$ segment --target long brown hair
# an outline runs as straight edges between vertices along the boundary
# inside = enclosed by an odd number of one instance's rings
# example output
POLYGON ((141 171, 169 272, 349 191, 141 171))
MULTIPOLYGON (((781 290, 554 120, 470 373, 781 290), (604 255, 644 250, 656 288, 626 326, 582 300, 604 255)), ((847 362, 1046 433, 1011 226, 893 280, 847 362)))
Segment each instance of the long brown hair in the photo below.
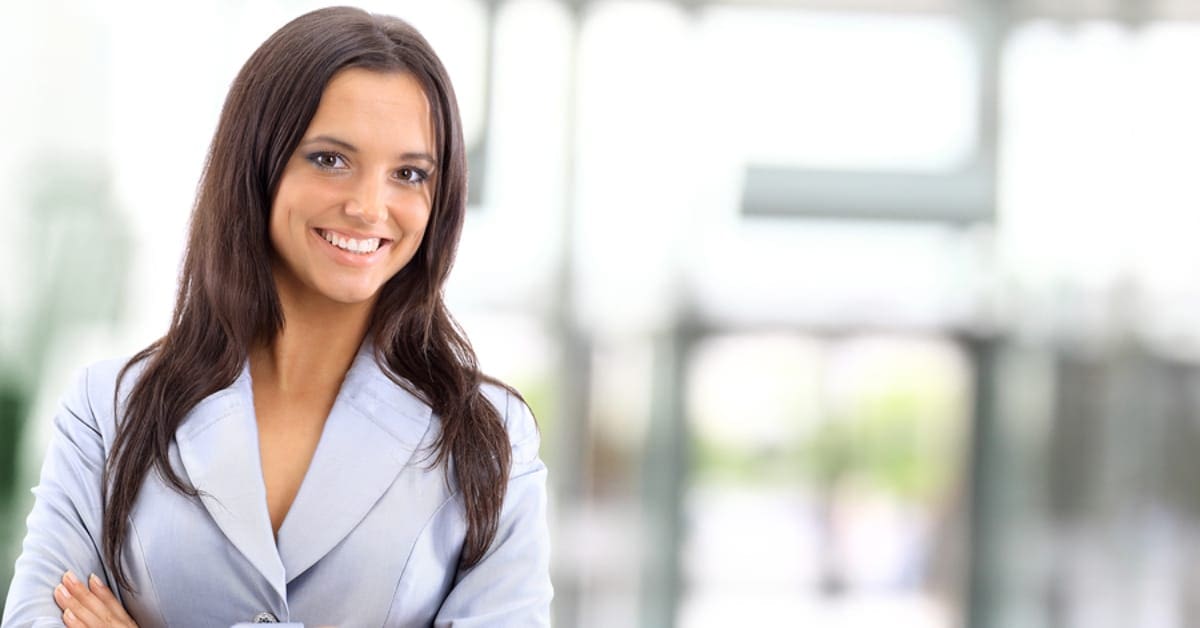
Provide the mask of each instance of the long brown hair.
POLYGON ((353 66, 379 72, 408 72, 422 85, 433 115, 438 166, 430 220, 419 248, 409 263, 382 287, 369 324, 377 359, 392 379, 429 404, 441 422, 433 462, 452 469, 465 506, 467 529, 459 568, 476 564, 494 539, 510 466, 510 443, 500 414, 480 393, 480 383, 493 380, 480 374, 473 349, 444 306, 441 290, 451 268, 464 219, 467 194, 465 150, 457 104, 447 72, 424 38, 403 20, 339 6, 310 12, 281 27, 254 52, 236 77, 225 102, 198 189, 173 317, 166 335, 133 356, 119 374, 123 379, 132 365, 146 359, 146 366, 131 390, 104 476, 103 555, 120 587, 132 588, 119 558, 128 534, 127 522, 142 483, 153 467, 175 490, 194 497, 201 492, 184 481, 169 463, 168 448, 185 415, 207 396, 230 386, 240 373, 252 345, 272 341, 283 324, 283 315, 270 269, 269 212, 282 171, 314 115, 327 82, 339 71, 353 66))

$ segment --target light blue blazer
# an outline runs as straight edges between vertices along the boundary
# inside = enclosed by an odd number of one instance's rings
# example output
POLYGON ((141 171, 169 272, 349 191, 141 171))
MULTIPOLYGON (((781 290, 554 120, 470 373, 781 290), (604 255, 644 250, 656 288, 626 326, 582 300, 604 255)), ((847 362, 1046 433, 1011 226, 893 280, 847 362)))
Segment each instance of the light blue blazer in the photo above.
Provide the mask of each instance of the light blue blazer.
MULTIPOLYGON (((539 434, 528 407, 499 386, 485 385, 484 392, 505 419, 513 449, 513 463, 496 539, 480 563, 466 571, 456 569, 466 529, 462 503, 453 480, 447 482, 442 467, 431 468, 427 456, 440 428, 429 406, 388 379, 364 342, 344 380, 303 483, 275 539, 265 499, 248 364, 231 386, 204 399, 183 420, 170 447, 170 464, 203 495, 193 499, 170 489, 155 471, 148 474, 131 516, 131 532, 122 557, 136 593, 124 592, 123 604, 140 626, 214 627, 269 618, 315 626, 547 626, 552 595, 546 510, 546 468, 538 456, 539 434)), ((2 626, 63 626, 51 592, 67 569, 85 578, 91 572, 112 583, 102 561, 100 477, 114 438, 113 388, 122 360, 108 360, 84 369, 63 401, 46 458, 4 611, 2 626)), ((121 400, 141 371, 138 364, 122 382, 121 400)))

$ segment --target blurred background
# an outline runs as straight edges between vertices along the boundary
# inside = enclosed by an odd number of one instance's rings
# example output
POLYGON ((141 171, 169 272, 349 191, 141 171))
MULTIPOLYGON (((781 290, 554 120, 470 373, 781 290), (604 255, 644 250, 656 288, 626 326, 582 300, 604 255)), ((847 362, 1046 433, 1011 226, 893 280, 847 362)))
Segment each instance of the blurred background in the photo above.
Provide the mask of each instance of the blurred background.
MULTIPOLYGON (((455 81, 471 150, 471 208, 448 298, 490 372, 521 389, 539 417, 551 484, 556 626, 1081 627, 1200 627, 1200 308, 1200 186, 1190 175, 1200 151, 1200 4, 1186 0, 454 0, 394 1, 360 5, 411 20, 440 52, 455 81)), ((320 2, 233 0, 188 4, 51 0, 0 7, 0 215, 8 233, 0 262, 0 600, 11 574, 52 416, 73 370, 102 358, 133 353, 166 331, 195 184, 227 89, 242 62, 274 29, 320 2)))

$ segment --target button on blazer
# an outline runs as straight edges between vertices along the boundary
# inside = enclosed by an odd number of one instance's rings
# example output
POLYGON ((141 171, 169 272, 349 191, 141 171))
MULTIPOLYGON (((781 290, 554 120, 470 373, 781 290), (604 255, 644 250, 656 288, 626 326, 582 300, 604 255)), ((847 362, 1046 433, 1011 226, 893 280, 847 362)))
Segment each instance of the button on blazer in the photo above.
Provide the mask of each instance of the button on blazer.
MULTIPOLYGON (((265 616, 314 626, 547 626, 552 595, 546 510, 546 468, 538 456, 539 434, 528 406, 499 386, 484 385, 483 392, 504 417, 512 446, 512 467, 495 540, 479 563, 467 570, 456 569, 466 531, 464 508, 452 475, 432 463, 432 446, 439 432, 439 420, 428 405, 390 380, 374 359, 369 342, 364 342, 343 381, 302 485, 275 539, 270 523, 262 476, 248 362, 234 384, 203 399, 182 421, 169 448, 170 464, 202 494, 192 498, 172 490, 155 470, 147 475, 131 515, 130 533, 121 558, 135 590, 121 595, 124 606, 140 626, 202 627, 227 626, 265 616)), ((126 360, 108 360, 82 370, 54 418, 54 428, 5 608, 2 626, 63 626, 51 592, 68 569, 84 578, 91 572, 113 584, 102 558, 100 475, 113 443, 118 413, 112 408, 116 374, 126 360)), ((142 368, 139 363, 124 377, 119 398, 123 400, 142 368)))

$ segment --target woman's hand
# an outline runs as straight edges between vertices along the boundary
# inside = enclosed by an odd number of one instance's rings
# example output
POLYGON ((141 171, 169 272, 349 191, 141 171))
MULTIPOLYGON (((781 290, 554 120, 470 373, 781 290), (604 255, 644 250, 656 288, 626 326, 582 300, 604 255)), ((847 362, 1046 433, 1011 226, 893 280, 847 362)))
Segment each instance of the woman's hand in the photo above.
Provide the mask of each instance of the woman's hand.
POLYGON ((95 575, 90 576, 88 585, 79 581, 72 572, 68 571, 62 578, 62 583, 54 590, 54 598, 59 607, 63 609, 63 622, 70 628, 102 628, 106 627, 137 628, 135 623, 108 587, 103 584, 95 575))

